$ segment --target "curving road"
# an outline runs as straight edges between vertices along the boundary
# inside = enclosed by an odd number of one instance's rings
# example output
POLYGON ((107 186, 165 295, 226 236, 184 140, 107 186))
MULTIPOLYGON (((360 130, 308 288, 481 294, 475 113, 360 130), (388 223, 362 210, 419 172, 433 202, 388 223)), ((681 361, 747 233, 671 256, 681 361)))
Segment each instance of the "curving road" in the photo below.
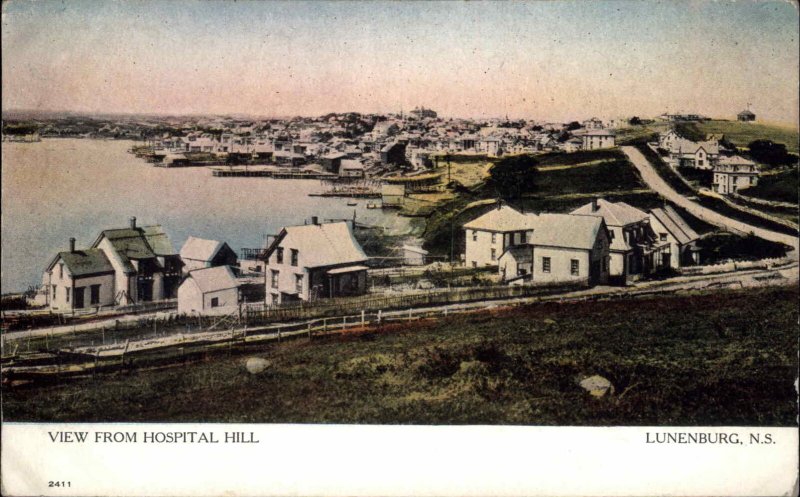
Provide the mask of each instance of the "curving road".
POLYGON ((687 210, 691 214, 708 223, 716 226, 736 231, 753 234, 764 239, 785 244, 795 248, 791 255, 797 259, 799 244, 798 237, 768 230, 750 225, 727 217, 692 201, 677 192, 661 178, 644 155, 637 148, 630 146, 622 146, 621 149, 641 174, 642 178, 650 188, 677 205, 687 210))

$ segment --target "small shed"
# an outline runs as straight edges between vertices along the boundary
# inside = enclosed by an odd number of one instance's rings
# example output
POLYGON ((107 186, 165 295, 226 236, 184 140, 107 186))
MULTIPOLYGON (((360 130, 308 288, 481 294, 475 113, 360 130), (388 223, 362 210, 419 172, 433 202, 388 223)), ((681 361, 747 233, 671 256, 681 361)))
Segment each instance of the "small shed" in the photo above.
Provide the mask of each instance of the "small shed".
POLYGON ((208 268, 198 269, 190 272, 178 289, 178 313, 183 314, 199 314, 208 315, 229 313, 236 309, 239 303, 239 284, 230 267, 226 265, 208 268))
POLYGON ((215 240, 211 240, 190 236, 180 250, 180 256, 184 265, 183 269, 185 274, 196 269, 206 268, 226 265, 235 266, 238 264, 238 258, 236 253, 230 247, 227 243, 215 240))
POLYGON ((405 265, 416 266, 420 266, 425 265, 428 252, 420 247, 409 245, 405 245, 402 247, 403 251, 403 260, 405 265))

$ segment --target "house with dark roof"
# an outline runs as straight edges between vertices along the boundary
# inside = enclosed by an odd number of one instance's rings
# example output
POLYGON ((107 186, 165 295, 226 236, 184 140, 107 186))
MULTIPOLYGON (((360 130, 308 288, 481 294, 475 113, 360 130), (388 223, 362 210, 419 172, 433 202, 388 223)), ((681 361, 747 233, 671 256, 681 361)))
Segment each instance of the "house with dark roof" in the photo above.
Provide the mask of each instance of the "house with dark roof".
POLYGON ((237 254, 233 251, 227 243, 215 240, 211 240, 190 236, 184 244, 180 251, 180 257, 183 264, 183 273, 184 275, 193 270, 221 266, 237 266, 238 262, 237 254))
POLYGON ((737 114, 737 120, 743 122, 749 122, 754 121, 756 120, 756 116, 753 112, 748 109, 742 111, 737 114))
POLYGON ((349 223, 345 222, 319 223, 317 217, 312 217, 311 224, 284 227, 268 247, 264 256, 266 263, 266 292, 267 304, 274 305, 294 301, 310 301, 322 298, 359 295, 366 293, 367 268, 366 263, 368 259, 354 235, 349 223))
POLYGON ((181 276, 181 257, 176 253, 168 236, 160 225, 144 226, 136 226, 136 217, 132 217, 128 228, 103 230, 90 248, 102 251, 114 270, 114 300, 116 304, 121 305, 176 298, 181 276))
POLYGON ((655 236, 650 228, 648 214, 623 202, 610 202, 601 198, 592 201, 572 211, 572 214, 602 217, 607 225, 611 236, 610 251, 610 277, 624 284, 631 275, 646 273, 650 272, 654 266, 654 262, 658 257, 657 252, 663 248, 655 243, 655 236))
POLYGON ((47 304, 51 310, 71 312, 76 310, 114 305, 114 288, 115 270, 103 251, 99 249, 75 250, 75 239, 71 237, 68 251, 60 252, 53 258, 45 270, 43 277, 43 284, 47 290, 47 304))
POLYGON ((654 208, 649 211, 650 223, 651 227, 661 244, 667 244, 668 249, 661 252, 661 259, 656 263, 663 267, 670 267, 676 269, 685 265, 695 265, 699 263, 699 249, 696 243, 700 237, 671 206, 666 205, 662 208, 654 208))

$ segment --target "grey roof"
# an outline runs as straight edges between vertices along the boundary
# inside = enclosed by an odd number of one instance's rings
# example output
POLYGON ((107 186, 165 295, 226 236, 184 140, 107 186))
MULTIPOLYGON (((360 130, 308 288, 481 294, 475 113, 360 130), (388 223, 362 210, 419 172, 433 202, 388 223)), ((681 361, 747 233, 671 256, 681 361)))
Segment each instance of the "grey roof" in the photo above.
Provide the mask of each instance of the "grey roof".
POLYGON ((602 217, 605 221, 607 226, 625 226, 640 222, 647 218, 647 213, 635 208, 624 202, 610 202, 604 199, 597 199, 598 210, 593 210, 593 202, 588 203, 572 211, 571 214, 598 216, 602 217))
POLYGON ((663 208, 655 208, 650 210, 650 214, 660 222, 676 239, 681 244, 687 244, 698 239, 699 235, 690 227, 686 223, 680 216, 671 206, 668 205, 663 208))
POLYGON ((211 261, 223 246, 224 242, 199 238, 190 236, 184 244, 180 251, 180 255, 181 259, 188 259, 200 261, 211 261))
POLYGON ((469 229, 495 231, 499 232, 528 230, 533 228, 532 215, 523 213, 507 205, 502 205, 501 207, 493 209, 463 225, 464 229, 469 229))
POLYGON ((536 220, 533 237, 530 243, 535 246, 543 246, 571 248, 590 250, 594 247, 598 234, 604 227, 603 219, 599 217, 567 214, 547 214, 536 215, 536 220))
POLYGON ((91 249, 60 252, 47 269, 51 269, 59 259, 63 260, 66 266, 73 277, 78 277, 86 275, 102 273, 113 273, 114 269, 110 262, 102 250, 94 248, 91 249))
POLYGON ((202 293, 207 293, 235 288, 237 288, 239 285, 229 266, 219 266, 215 267, 199 269, 191 271, 187 276, 195 281, 198 287, 202 293))
POLYGON ((96 248, 103 238, 107 238, 119 256, 126 272, 136 272, 130 261, 153 259, 159 256, 167 256, 176 255, 169 238, 160 225, 153 225, 134 228, 111 229, 102 231, 92 247, 96 248))
POLYGON ((299 266, 310 268, 348 264, 365 263, 368 258, 355 238, 349 224, 345 222, 327 223, 285 227, 267 251, 268 257, 279 246, 289 249, 296 249, 299 253, 299 266))

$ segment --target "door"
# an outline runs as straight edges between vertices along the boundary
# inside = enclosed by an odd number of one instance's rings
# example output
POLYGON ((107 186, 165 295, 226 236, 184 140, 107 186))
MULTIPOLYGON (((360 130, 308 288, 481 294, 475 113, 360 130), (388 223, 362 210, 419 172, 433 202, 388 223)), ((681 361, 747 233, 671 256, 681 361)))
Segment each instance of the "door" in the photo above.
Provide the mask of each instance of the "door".
POLYGON ((79 309, 84 308, 84 301, 85 287, 78 287, 74 289, 74 308, 79 309))

